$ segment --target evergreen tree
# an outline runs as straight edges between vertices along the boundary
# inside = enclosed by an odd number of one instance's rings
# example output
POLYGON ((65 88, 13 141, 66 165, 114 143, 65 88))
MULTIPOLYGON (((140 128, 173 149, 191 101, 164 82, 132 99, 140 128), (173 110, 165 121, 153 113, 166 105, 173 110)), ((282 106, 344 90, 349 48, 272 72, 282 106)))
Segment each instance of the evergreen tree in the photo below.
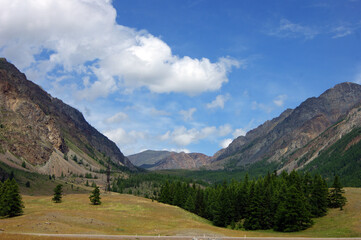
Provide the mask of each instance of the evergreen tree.
POLYGON ((314 178, 310 192, 309 203, 311 214, 314 217, 320 217, 326 215, 327 211, 328 203, 328 191, 327 184, 323 181, 322 176, 318 174, 314 176, 314 178))
POLYGON ((98 186, 96 186, 94 190, 92 192, 89 198, 91 203, 94 205, 100 205, 101 203, 100 198, 101 200, 100 195, 100 190, 98 186))
POLYGON ((339 177, 340 176, 336 175, 333 183, 332 188, 330 191, 328 199, 328 206, 331 208, 340 208, 340 210, 342 210, 347 201, 346 197, 343 196, 344 191, 340 182, 339 177))
POLYGON ((306 206, 305 200, 303 195, 301 191, 295 185, 291 185, 287 190, 285 200, 279 204, 275 217, 274 230, 278 231, 287 232, 299 231, 307 228, 312 225, 312 221, 310 217, 310 214, 306 206))
POLYGON ((62 186, 63 185, 59 184, 54 188, 54 194, 52 200, 53 201, 56 203, 60 203, 62 200, 61 201, 62 197, 62 186))
POLYGON ((186 201, 184 205, 184 209, 186 210, 194 213, 196 209, 195 206, 195 200, 193 194, 188 194, 187 200, 186 201))
POLYGON ((19 192, 19 188, 17 183, 14 178, 12 179, 8 178, 2 186, 2 188, 0 198, 0 216, 5 216, 12 217, 20 215, 23 213, 23 204, 20 193, 19 192))

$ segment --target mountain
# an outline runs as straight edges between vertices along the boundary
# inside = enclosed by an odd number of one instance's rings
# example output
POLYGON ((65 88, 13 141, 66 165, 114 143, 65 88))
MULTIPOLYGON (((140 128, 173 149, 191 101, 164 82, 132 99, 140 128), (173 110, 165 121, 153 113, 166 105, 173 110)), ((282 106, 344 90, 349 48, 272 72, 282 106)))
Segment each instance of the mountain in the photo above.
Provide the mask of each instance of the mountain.
POLYGON ((200 153, 186 153, 182 152, 180 153, 165 151, 156 151, 148 150, 140 153, 128 156, 129 160, 135 165, 146 169, 153 170, 176 169, 197 169, 203 166, 209 165, 211 161, 211 157, 205 155, 200 153))
POLYGON ((166 157, 167 157, 173 153, 174 152, 166 151, 161 151, 148 150, 135 154, 127 156, 128 159, 136 166, 141 167, 144 165, 152 165, 156 163, 166 157))
POLYGON ((351 117, 353 113, 358 116, 358 107, 361 101, 361 86, 357 84, 347 82, 339 84, 332 88, 326 91, 318 97, 309 98, 294 109, 287 109, 278 117, 266 122, 255 129, 250 131, 244 136, 238 137, 226 148, 221 150, 214 155, 212 160, 211 169, 233 169, 242 168, 258 163, 277 163, 279 169, 289 170, 302 168, 306 164, 315 159, 319 152, 331 145, 354 129, 361 126, 360 117, 351 117), (339 130, 331 130, 335 128, 339 130))
POLYGON ((85 120, 81 112, 46 93, 42 88, 30 81, 12 64, 1 58, 0 63, 0 161, 5 163, 15 168, 58 176, 62 174, 67 175, 76 173, 83 174, 104 169, 108 158, 114 167, 122 168, 124 167, 132 170, 136 169, 112 141, 100 133, 85 120))

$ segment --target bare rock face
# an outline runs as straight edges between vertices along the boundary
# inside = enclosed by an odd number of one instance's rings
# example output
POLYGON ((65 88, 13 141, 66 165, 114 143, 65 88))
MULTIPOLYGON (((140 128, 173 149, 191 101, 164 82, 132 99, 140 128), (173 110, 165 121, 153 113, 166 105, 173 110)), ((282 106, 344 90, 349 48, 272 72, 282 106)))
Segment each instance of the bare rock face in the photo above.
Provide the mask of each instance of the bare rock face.
POLYGON ((263 160, 271 161, 282 161, 295 151, 305 146, 327 129, 338 121, 354 107, 361 102, 361 86, 357 84, 348 82, 339 84, 325 92, 317 98, 313 97, 308 99, 295 109, 288 109, 275 119, 266 122, 257 128, 249 132, 244 136, 235 139, 227 148, 222 150, 214 156, 212 165, 220 168, 232 160, 234 167, 250 164, 263 160))
POLYGON ((0 61, 0 144, 2 153, 9 152, 13 155, 33 165, 43 165, 47 163, 53 153, 62 154, 67 154, 71 147, 75 148, 83 154, 95 159, 101 155, 109 157, 115 165, 124 166, 132 169, 136 169, 121 152, 115 144, 87 123, 82 114, 77 110, 65 104, 60 100, 52 97, 37 85, 30 81, 13 65, 2 58, 0 61))

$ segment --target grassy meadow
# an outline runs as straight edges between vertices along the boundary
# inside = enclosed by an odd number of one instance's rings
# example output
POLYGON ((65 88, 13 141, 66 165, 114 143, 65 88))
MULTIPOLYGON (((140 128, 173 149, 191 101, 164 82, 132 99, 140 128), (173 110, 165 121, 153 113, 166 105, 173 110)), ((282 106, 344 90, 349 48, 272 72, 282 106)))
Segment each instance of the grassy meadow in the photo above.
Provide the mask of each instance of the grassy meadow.
POLYGON ((282 233, 271 231, 243 231, 220 228, 213 226, 210 222, 177 207, 163 204, 151 200, 130 195, 113 193, 102 194, 102 205, 98 206, 90 205, 88 194, 68 194, 63 197, 63 202, 58 204, 51 202, 52 196, 34 196, 22 195, 25 205, 24 214, 18 217, 5 219, 0 219, 0 229, 5 230, 0 235, 0 239, 4 240, 21 239, 44 239, 59 239, 55 237, 21 236, 7 233, 43 233, 66 234, 100 234, 123 235, 164 235, 204 235, 221 236, 276 237, 361 237, 361 188, 346 188, 346 195, 348 202, 343 211, 336 209, 330 210, 327 216, 315 220, 314 226, 304 231, 295 233, 282 233))

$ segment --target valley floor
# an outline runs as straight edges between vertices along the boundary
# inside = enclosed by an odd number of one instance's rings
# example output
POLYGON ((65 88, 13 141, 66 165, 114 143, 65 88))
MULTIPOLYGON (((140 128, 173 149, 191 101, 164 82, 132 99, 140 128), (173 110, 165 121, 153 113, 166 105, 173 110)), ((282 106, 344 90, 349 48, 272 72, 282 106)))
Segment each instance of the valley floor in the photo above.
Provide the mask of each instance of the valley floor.
POLYGON ((191 237, 180 237, 184 236, 207 236, 213 239, 224 237, 288 237, 292 238, 301 237, 331 238, 336 237, 361 237, 361 188, 345 188, 348 202, 343 211, 336 209, 330 210, 327 216, 315 220, 314 226, 304 231, 295 233, 282 233, 271 231, 242 231, 213 227, 210 222, 177 207, 167 205, 134 196, 114 193, 101 195, 103 204, 99 206, 90 205, 88 194, 74 194, 64 195, 62 203, 56 204, 51 201, 52 196, 23 196, 25 206, 24 215, 18 217, 6 219, 0 219, 0 229, 4 230, 0 235, 0 239, 5 240, 21 239, 30 240, 40 239, 44 240, 53 239, 76 239, 82 237, 78 235, 73 237, 68 235, 48 236, 12 235, 27 233, 58 234, 84 234, 81 239, 112 239, 95 235, 123 235, 124 238, 112 238, 115 239, 146 239, 139 236, 130 238, 124 235, 135 235, 164 236, 168 239, 175 235, 179 239, 191 239, 191 237))

